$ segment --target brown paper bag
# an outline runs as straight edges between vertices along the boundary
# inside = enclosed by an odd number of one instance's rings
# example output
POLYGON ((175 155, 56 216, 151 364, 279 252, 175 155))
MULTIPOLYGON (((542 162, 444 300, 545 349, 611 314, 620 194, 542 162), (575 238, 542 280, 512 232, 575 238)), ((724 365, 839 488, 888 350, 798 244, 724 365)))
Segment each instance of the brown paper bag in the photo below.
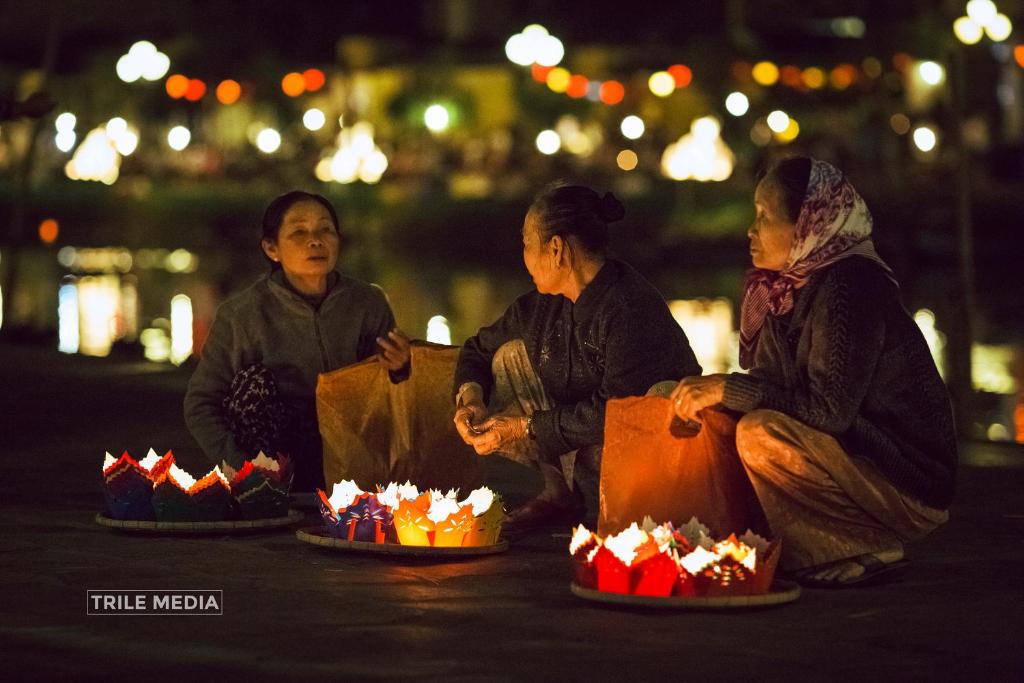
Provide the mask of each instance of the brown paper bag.
POLYGON ((734 532, 739 534, 750 528, 760 533, 768 532, 764 517, 735 447, 735 419, 720 411, 706 410, 701 412, 702 427, 697 435, 690 435, 680 420, 673 415, 669 399, 652 396, 608 400, 606 409, 605 437, 600 476, 600 509, 597 532, 602 535, 616 533, 649 514, 657 524, 669 521, 679 525, 695 516, 710 529, 716 539, 734 532))
POLYGON ((394 481, 402 483, 408 480, 421 488, 458 489, 464 494, 480 485, 481 473, 477 455, 459 436, 453 423, 454 407, 450 392, 459 348, 417 342, 411 349, 411 377, 398 385, 391 383, 386 367, 374 358, 319 376, 316 397, 319 426, 323 444, 324 475, 328 489, 343 479, 352 479, 365 490, 394 481))

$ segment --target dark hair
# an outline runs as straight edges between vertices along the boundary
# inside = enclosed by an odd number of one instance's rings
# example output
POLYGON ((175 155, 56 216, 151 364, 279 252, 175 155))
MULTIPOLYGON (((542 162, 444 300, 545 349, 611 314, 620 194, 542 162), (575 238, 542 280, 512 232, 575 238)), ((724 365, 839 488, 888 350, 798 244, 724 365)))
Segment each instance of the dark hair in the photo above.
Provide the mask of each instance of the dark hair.
POLYGON ((529 211, 538 217, 542 240, 546 242, 556 235, 563 238, 574 237, 587 253, 595 255, 605 255, 608 245, 608 223, 618 221, 625 216, 625 207, 610 191, 601 196, 586 186, 555 183, 544 188, 534 199, 529 211))
MULTIPOLYGON (((323 206, 331 217, 335 230, 340 234, 340 224, 336 211, 328 199, 320 195, 300 190, 293 190, 277 197, 269 204, 264 213, 262 221, 262 240, 276 242, 278 238, 280 229, 285 215, 295 204, 305 201, 314 201, 323 206)), ((277 269, 281 267, 280 263, 271 261, 271 269, 277 269)))
POLYGON ((812 161, 810 157, 802 156, 791 156, 775 162, 757 174, 757 182, 768 181, 778 192, 789 221, 793 223, 797 222, 806 193, 811 171, 812 161))

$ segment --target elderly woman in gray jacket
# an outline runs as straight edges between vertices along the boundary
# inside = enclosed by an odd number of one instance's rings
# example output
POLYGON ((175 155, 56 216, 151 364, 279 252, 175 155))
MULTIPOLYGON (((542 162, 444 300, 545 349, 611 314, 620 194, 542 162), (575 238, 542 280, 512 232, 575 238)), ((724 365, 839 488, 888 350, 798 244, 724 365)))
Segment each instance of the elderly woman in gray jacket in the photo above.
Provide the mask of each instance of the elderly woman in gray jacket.
POLYGON ((311 491, 323 486, 322 450, 314 405, 317 376, 378 354, 396 383, 409 375, 409 340, 397 327, 385 295, 379 288, 336 272, 340 241, 339 224, 334 207, 322 196, 294 190, 273 200, 264 214, 261 247, 272 266, 271 272, 218 308, 218 312, 185 396, 184 409, 187 426, 213 464, 226 462, 236 468, 259 451, 288 454, 295 461, 295 491, 311 491))

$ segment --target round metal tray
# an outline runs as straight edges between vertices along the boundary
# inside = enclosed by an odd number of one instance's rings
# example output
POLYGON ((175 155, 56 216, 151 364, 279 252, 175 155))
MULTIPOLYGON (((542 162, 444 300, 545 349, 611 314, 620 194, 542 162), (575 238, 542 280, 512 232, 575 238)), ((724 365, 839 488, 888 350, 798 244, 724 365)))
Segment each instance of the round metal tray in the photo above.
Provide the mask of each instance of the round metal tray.
POLYGON ((797 600, 801 594, 801 587, 793 582, 776 579, 768 593, 756 595, 720 596, 653 597, 603 592, 593 589, 584 588, 573 582, 570 586, 572 593, 587 600, 615 605, 666 609, 719 610, 732 610, 761 607, 788 603, 797 600))
POLYGON ((108 517, 101 513, 96 515, 95 520, 99 525, 117 530, 150 533, 187 534, 212 533, 223 534, 242 533, 286 527, 303 520, 306 516, 299 510, 289 510, 287 516, 283 517, 249 520, 241 520, 208 522, 177 522, 134 520, 119 520, 108 517))
POLYGON ((321 526, 296 530, 296 536, 300 541, 314 545, 335 550, 397 556, 434 557, 461 557, 494 554, 504 552, 508 547, 508 541, 500 540, 497 544, 486 546, 454 547, 415 546, 392 543, 377 543, 344 540, 328 535, 321 526))

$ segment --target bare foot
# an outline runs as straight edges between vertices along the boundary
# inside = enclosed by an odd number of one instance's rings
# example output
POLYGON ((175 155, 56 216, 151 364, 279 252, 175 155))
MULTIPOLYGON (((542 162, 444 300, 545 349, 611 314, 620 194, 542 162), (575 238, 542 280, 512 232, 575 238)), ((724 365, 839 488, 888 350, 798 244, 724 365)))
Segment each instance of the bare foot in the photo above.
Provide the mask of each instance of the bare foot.
MULTIPOLYGON (((804 570, 797 571, 801 578, 840 583, 847 582, 857 578, 864 574, 865 568, 858 562, 852 560, 848 561, 839 561, 812 572, 804 570)), ((887 564, 899 561, 905 556, 902 547, 873 553, 876 558, 887 564)))

